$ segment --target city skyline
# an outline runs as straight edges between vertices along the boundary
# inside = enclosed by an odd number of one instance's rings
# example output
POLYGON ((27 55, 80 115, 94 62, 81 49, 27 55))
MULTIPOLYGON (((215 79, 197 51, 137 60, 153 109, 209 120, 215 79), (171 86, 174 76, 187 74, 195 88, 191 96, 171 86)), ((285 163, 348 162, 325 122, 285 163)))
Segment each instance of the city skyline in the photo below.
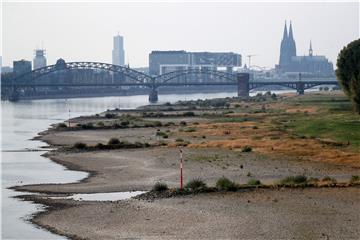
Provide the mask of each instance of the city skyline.
POLYGON ((11 66, 13 60, 26 59, 30 61, 33 57, 33 50, 43 41, 47 54, 48 64, 54 64, 59 57, 69 61, 87 61, 112 62, 112 38, 118 30, 126 40, 124 48, 126 53, 125 64, 130 64, 130 67, 141 67, 148 66, 148 54, 154 50, 179 50, 194 51, 235 52, 243 55, 243 64, 247 62, 246 54, 257 54, 252 60, 252 64, 272 68, 279 60, 279 53, 284 21, 291 20, 294 28, 294 37, 297 41, 298 55, 307 55, 310 39, 313 45, 314 55, 325 55, 335 64, 338 51, 346 44, 359 36, 358 9, 358 3, 354 2, 346 3, 275 3, 271 4, 267 3, 206 3, 151 3, 147 4, 127 3, 90 3, 86 4, 66 3, 3 3, 3 15, 2 60, 4 66, 11 66), (260 22, 255 19, 265 13, 269 16, 269 21, 260 22), (81 21, 74 21, 75 16, 88 20, 86 24, 82 24, 83 28, 79 29, 81 21), (13 41, 20 38, 22 34, 29 36, 25 41, 13 41), (196 19, 196 11, 201 11, 202 19, 196 19), (107 8, 107 16, 100 12, 107 8), (301 18, 301 13, 307 16, 307 19, 301 18), (179 17, 183 17, 184 21, 178 21, 179 17), (342 18, 333 20, 337 15, 342 18), (234 27, 229 27, 230 22, 234 27), (337 37, 331 38, 332 34, 337 37), (35 30, 35 34, 30 33, 35 30))

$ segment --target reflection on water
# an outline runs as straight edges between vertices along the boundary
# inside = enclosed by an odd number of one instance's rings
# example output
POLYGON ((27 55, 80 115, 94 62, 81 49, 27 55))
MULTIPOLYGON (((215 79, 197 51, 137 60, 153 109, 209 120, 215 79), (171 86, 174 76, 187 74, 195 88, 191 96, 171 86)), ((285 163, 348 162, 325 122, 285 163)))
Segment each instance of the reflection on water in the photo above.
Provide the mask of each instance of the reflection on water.
MULTIPOLYGON (((2 130, 1 128, 2 138, 2 160, 1 164, 2 168, 2 239, 64 239, 41 229, 36 228, 32 225, 22 220, 42 207, 28 202, 19 201, 11 197, 21 194, 7 189, 6 188, 11 186, 38 183, 60 183, 77 181, 87 176, 87 174, 83 172, 65 170, 63 166, 56 164, 41 156, 42 152, 23 152, 15 150, 23 150, 27 148, 35 149, 46 144, 38 141, 29 141, 39 132, 44 130, 51 124, 68 119, 70 109, 70 117, 93 114, 107 110, 116 108, 125 109, 135 108, 148 103, 148 95, 143 95, 139 96, 103 97, 95 98, 63 99, 20 101, 16 103, 6 102, 1 102, 2 130)), ((209 98, 230 97, 236 96, 235 92, 230 93, 222 93, 177 95, 173 94, 159 96, 160 102, 174 102, 180 100, 192 100, 209 98)))

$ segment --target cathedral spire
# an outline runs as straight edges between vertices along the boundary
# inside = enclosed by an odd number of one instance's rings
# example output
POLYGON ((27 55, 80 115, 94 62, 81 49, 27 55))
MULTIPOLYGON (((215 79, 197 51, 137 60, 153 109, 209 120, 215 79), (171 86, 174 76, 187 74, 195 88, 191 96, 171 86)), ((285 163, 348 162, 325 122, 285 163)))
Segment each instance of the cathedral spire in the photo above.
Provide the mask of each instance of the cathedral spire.
POLYGON ((286 20, 285 21, 284 30, 283 35, 283 39, 287 39, 288 37, 287 27, 286 20))
POLYGON ((290 20, 289 33, 289 38, 292 39, 293 39, 293 32, 292 27, 292 23, 290 20))

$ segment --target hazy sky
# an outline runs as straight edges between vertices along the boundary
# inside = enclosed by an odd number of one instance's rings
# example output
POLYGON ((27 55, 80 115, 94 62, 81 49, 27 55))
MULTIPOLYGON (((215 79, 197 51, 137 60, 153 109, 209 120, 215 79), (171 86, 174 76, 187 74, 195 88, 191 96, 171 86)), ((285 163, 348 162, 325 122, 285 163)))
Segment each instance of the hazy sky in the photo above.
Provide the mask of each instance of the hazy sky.
POLYGON ((334 64, 340 49, 349 42, 359 38, 359 2, 331 3, 252 3, 242 2, 234 3, 188 2, 164 3, 158 2, 144 3, 65 3, 18 3, 4 2, 2 8, 2 47, 3 65, 12 65, 12 60, 25 59, 32 60, 34 49, 43 45, 47 52, 48 64, 52 64, 60 57, 68 61, 95 61, 111 63, 113 35, 119 33, 124 36, 126 56, 126 62, 132 67, 148 66, 148 54, 153 50, 221 51, 237 52, 243 55, 243 63, 247 54, 257 54, 252 59, 252 64, 271 68, 278 62, 279 56, 280 41, 282 37, 284 20, 292 20, 298 55, 308 54, 309 40, 313 42, 314 55, 326 55, 334 64))

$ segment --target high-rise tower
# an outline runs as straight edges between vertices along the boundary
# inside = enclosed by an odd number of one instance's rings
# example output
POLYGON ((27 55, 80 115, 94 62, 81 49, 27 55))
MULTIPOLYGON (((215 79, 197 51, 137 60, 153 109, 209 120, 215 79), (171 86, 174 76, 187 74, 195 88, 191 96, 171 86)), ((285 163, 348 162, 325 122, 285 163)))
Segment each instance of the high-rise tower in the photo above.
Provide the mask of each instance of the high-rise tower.
POLYGON ((45 67, 46 65, 45 50, 43 49, 35 49, 34 52, 35 52, 35 56, 33 60, 33 68, 34 70, 40 68, 45 67))
POLYGON ((125 56, 123 37, 118 34, 117 36, 114 36, 113 41, 112 60, 112 64, 117 65, 124 66, 125 64, 125 56))

